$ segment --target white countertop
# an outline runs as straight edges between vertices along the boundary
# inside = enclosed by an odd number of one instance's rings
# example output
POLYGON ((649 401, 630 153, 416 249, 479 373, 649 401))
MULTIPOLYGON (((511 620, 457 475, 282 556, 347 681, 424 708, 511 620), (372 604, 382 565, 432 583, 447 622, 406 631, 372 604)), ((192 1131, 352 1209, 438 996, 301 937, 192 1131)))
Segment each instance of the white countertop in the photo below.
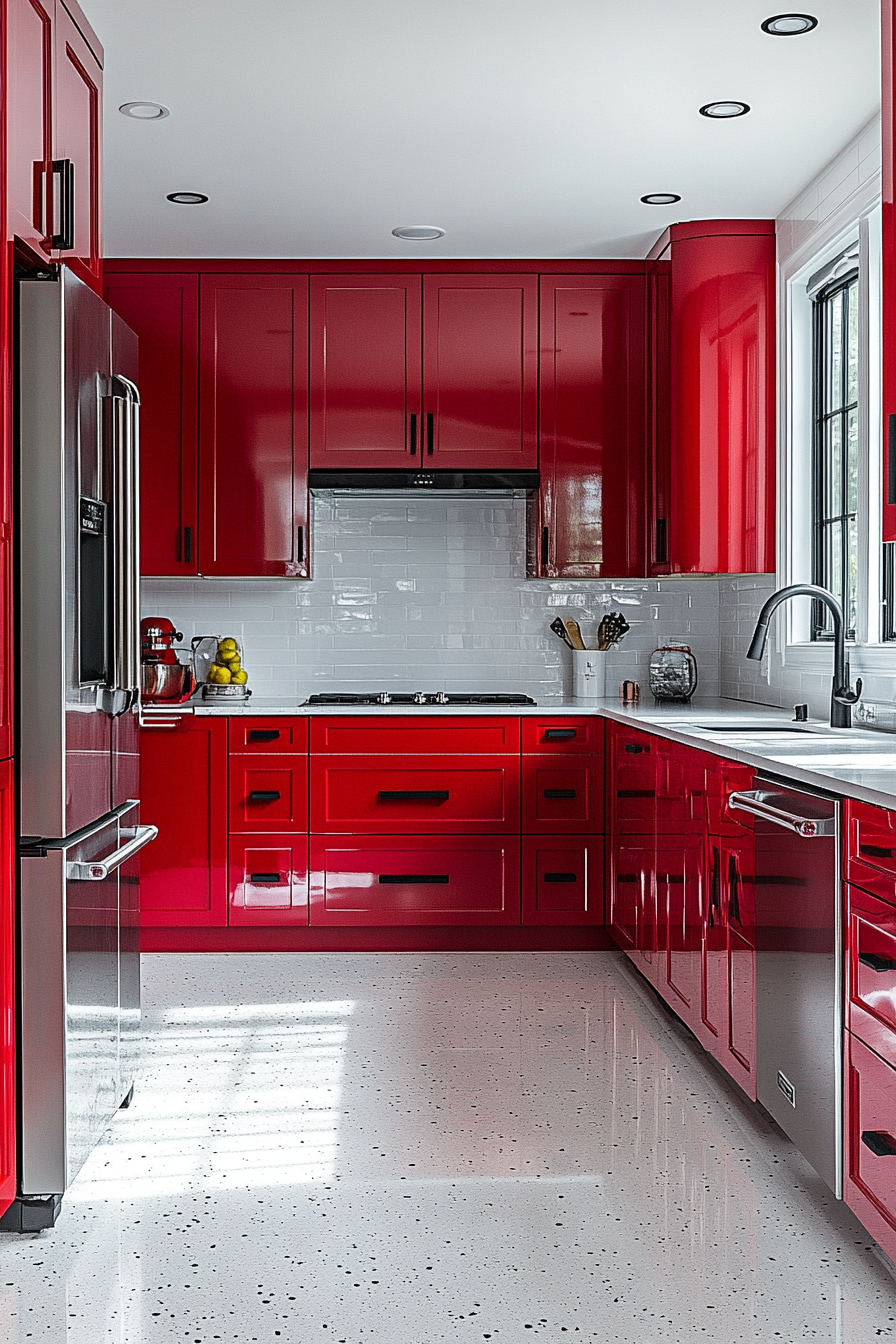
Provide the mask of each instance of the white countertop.
POLYGON ((791 712, 730 699, 704 698, 687 705, 644 702, 637 706, 622 706, 616 697, 595 701, 555 699, 537 705, 505 706, 307 706, 254 696, 245 703, 146 707, 146 720, 192 712, 198 716, 273 717, 416 715, 429 718, 564 715, 597 715, 642 728, 663 737, 829 792, 896 810, 896 735, 862 728, 838 731, 817 720, 795 725, 791 712), (737 732, 737 728, 768 729, 764 731, 737 732))

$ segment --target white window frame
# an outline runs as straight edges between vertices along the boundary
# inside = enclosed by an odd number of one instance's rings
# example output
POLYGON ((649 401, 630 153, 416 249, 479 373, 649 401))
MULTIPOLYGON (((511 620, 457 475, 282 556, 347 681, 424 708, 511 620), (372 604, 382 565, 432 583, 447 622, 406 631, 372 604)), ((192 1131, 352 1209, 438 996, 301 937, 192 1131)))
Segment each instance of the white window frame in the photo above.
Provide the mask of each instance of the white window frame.
MULTIPOLYGON (((875 181, 861 191, 798 251, 779 267, 780 341, 779 354, 778 585, 812 582, 812 481, 814 418, 813 300, 807 291, 808 280, 852 246, 858 246, 860 354, 859 442, 860 446, 858 530, 859 560, 856 638, 849 648, 852 672, 894 670, 894 645, 881 642, 881 472, 882 450, 881 376, 881 223, 879 184, 875 181)), ((777 618, 774 654, 779 664, 791 671, 831 675, 833 652, 830 642, 810 639, 811 600, 802 599, 787 604, 777 618)))

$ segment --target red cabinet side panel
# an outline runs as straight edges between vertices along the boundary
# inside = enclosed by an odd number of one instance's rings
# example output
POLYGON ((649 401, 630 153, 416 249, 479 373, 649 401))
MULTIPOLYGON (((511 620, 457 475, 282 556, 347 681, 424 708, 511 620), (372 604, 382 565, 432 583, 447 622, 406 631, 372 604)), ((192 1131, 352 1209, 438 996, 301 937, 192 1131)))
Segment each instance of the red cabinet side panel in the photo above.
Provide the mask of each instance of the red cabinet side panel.
POLYGON ((312 468, 380 468, 412 466, 420 463, 423 444, 420 411, 422 367, 422 280, 420 274, 387 276, 361 275, 314 275, 310 282, 310 464, 312 468))
POLYGON ((308 429, 307 398, 308 276, 252 275, 214 275, 201 278, 200 395, 200 572, 209 575, 308 577, 307 498, 308 429))
POLYGON ((139 341, 140 432, 141 572, 146 575, 187 576, 198 574, 198 379, 199 281, 197 275, 172 273, 158 274, 125 273, 106 267, 105 292, 108 303, 137 334, 139 341))
POLYGON ((16 1194, 16 1135, 15 1046, 15 869, 14 865, 15 827, 13 762, 0 762, 0 1215, 10 1205, 16 1194))
POLYGON ((424 465, 445 469, 534 468, 538 463, 538 331, 538 300, 537 275, 428 275, 424 277, 424 465))

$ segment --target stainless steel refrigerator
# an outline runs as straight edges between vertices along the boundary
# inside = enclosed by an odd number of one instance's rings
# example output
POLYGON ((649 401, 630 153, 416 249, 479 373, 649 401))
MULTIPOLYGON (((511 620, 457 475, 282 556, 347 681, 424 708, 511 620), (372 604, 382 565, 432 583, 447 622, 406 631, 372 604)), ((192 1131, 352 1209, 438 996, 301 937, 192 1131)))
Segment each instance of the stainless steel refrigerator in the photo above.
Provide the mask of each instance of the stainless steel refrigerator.
POLYGON ((137 1069, 140 1020, 139 943, 139 850, 155 837, 155 828, 140 825, 138 783, 139 616, 137 340, 102 300, 63 266, 18 284, 19 570, 17 611, 19 651, 18 793, 19 823, 19 1196, 0 1226, 28 1232, 54 1224, 62 1197, 119 1106, 129 1101, 137 1069))

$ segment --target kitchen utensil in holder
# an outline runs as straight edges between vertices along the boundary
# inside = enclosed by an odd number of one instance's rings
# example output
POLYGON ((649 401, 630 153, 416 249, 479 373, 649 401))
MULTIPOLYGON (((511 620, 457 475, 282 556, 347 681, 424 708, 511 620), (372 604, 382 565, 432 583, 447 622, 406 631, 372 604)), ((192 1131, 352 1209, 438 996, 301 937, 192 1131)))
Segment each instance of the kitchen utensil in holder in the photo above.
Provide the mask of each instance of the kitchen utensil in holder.
POLYGON ((606 653, 595 650, 573 650, 571 652, 573 672, 573 698, 581 700, 595 700, 603 698, 606 692, 606 653))

